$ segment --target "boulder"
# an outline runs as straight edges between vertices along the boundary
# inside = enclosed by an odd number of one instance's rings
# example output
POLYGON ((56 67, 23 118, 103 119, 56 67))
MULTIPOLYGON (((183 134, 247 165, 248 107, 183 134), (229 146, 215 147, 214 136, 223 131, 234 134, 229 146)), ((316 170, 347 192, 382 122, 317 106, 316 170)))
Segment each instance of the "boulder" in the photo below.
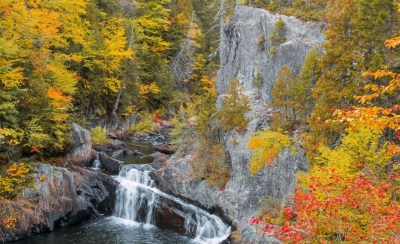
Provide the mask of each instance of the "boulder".
POLYGON ((157 170, 158 169, 162 168, 170 157, 167 155, 159 152, 155 152, 149 155, 149 156, 153 157, 153 160, 151 164, 152 167, 157 170))
POLYGON ((108 171, 110 173, 116 175, 118 174, 121 168, 124 163, 121 161, 108 156, 106 153, 102 152, 99 155, 99 160, 101 161, 102 165, 102 167, 108 171))
POLYGON ((125 150, 116 150, 118 151, 114 151, 111 156, 113 158, 118 159, 122 159, 125 155, 126 157, 126 154, 125 150))
MULTIPOLYGON (((74 165, 70 169, 43 164, 37 164, 34 168, 34 188, 27 188, 23 190, 23 194, 15 201, 5 201, 2 210, 11 213, 19 213, 17 214, 12 214, 17 220, 15 229, 2 229, 0 225, 0 239, 3 241, 9 241, 16 240, 27 237, 33 234, 48 231, 52 231, 58 226, 63 226, 76 224, 82 221, 98 217, 99 213, 108 214, 112 213, 115 203, 115 194, 117 183, 107 176, 103 174, 96 173, 74 165)), ((0 221, 2 223, 4 215, 0 215, 0 221)))
POLYGON ((92 148, 91 136, 89 131, 74 123, 72 123, 71 138, 71 147, 70 152, 68 155, 68 159, 76 165, 89 167, 95 156, 95 152, 92 148))
POLYGON ((154 147, 156 151, 169 155, 171 155, 175 153, 176 152, 174 148, 172 146, 165 144, 160 144, 162 145, 158 145, 154 147))

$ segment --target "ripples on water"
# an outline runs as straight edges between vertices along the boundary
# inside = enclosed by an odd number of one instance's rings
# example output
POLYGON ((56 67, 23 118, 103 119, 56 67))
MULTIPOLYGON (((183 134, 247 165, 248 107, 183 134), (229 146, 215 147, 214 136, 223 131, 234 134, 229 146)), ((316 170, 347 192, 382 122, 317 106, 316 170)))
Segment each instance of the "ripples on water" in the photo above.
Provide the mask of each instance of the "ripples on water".
POLYGON ((48 234, 37 235, 25 240, 14 242, 16 244, 115 244, 165 244, 173 244, 196 243, 187 237, 179 235, 173 232, 159 229, 155 227, 146 226, 133 222, 114 217, 108 217, 103 219, 88 222, 84 224, 70 227, 60 228, 53 232, 48 234))

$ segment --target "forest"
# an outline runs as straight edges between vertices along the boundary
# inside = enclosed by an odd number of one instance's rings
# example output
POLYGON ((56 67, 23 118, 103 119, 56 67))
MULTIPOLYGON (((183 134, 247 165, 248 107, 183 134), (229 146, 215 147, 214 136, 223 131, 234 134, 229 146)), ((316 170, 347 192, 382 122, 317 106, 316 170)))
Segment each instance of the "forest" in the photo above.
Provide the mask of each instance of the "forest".
MULTIPOLYGON (((94 144, 107 144, 109 133, 119 133, 125 138, 129 135, 158 130, 161 121, 168 121, 172 128, 173 146, 183 158, 188 151, 193 151, 190 176, 222 191, 234 174, 225 143, 236 145, 237 141, 221 142, 224 134, 233 132, 241 140, 251 120, 248 115, 254 105, 238 77, 233 78, 224 95, 216 85, 223 60, 229 55, 222 46, 229 30, 224 30, 238 5, 264 9, 279 16, 293 16, 305 23, 314 22, 321 23, 325 40, 323 45, 308 52, 298 72, 284 63, 271 91, 271 100, 264 103, 273 111, 267 124, 252 134, 246 144, 252 155, 246 166, 251 176, 260 175, 263 170, 275 166, 284 152, 304 151, 309 165, 308 171, 297 172, 295 189, 288 199, 267 198, 259 207, 258 214, 247 220, 266 237, 274 237, 285 243, 400 243, 400 2, 393 0, 107 0, 0 0, 0 207, 10 201, 19 201, 22 189, 33 186, 32 174, 35 162, 54 164, 64 160, 71 147, 71 126, 73 122, 89 129, 94 144), (114 131, 118 122, 133 117, 136 122, 125 131, 114 131)), ((266 58, 278 55, 280 46, 291 41, 287 34, 287 23, 280 17, 269 36, 260 36, 257 45, 266 58)), ((0 212, 0 237, 3 230, 15 228, 17 220, 12 214, 0 212)), ((263 77, 256 70, 252 87, 262 87, 263 77)))

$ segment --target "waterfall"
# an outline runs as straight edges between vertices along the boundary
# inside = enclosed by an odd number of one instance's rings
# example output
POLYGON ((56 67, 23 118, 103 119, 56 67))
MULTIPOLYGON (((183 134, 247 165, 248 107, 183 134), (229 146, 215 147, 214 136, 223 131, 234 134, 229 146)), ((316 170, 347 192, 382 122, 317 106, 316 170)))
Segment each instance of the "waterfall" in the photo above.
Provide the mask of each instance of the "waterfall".
POLYGON ((117 192, 117 197, 114 215, 120 218, 142 224, 146 227, 157 226, 157 221, 155 216, 156 212, 167 210, 185 221, 183 227, 187 236, 192 236, 195 243, 219 243, 226 239, 230 234, 231 230, 229 226, 224 223, 221 219, 193 205, 186 203, 180 199, 165 193, 156 188, 155 183, 151 178, 148 171, 143 171, 133 168, 129 169, 123 168, 116 179, 120 182, 117 192), (166 207, 166 205, 173 205, 176 207, 166 207))
POLYGON ((97 170, 99 170, 101 167, 101 161, 99 159, 95 159, 93 163, 93 165, 92 169, 97 170))

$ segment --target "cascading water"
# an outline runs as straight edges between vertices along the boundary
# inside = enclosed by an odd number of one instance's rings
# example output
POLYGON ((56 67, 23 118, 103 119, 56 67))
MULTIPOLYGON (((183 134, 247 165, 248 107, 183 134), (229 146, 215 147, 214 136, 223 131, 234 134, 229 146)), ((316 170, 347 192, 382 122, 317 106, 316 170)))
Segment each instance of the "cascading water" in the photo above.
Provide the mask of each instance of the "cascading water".
POLYGON ((167 194, 156 188, 154 182, 150 177, 148 171, 142 171, 134 168, 128 169, 123 168, 116 179, 120 182, 117 192, 117 198, 114 215, 120 218, 144 224, 145 228, 155 225, 155 212, 163 206, 162 201, 167 201, 179 206, 179 209, 173 209, 174 213, 184 219, 184 227, 187 235, 194 237, 194 243, 220 243, 229 236, 231 231, 229 226, 224 223, 221 219, 193 205, 185 203, 180 199, 167 194))

